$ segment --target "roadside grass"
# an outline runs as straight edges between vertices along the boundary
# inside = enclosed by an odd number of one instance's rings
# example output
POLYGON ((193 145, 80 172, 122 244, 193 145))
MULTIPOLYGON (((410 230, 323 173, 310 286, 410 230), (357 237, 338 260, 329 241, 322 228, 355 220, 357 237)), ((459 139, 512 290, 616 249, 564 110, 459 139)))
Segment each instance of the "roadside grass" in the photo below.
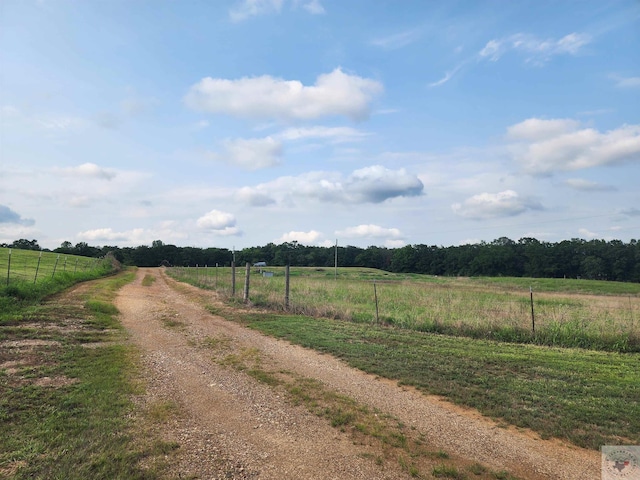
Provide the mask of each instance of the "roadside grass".
POLYGON ((637 378, 640 367, 640 355, 526 345, 432 334, 388 327, 292 315, 281 315, 228 308, 224 316, 267 334, 341 358, 355 368, 414 387, 431 394, 440 395, 457 404, 477 409, 484 415, 515 426, 533 430, 543 438, 559 438, 586 448, 597 449, 606 444, 640 444, 640 383, 637 378))
MULTIPOLYGON (((282 267, 272 267, 273 277, 267 278, 254 274, 251 279, 250 302, 254 307, 320 318, 340 319, 359 323, 387 325, 417 331, 498 341, 621 352, 640 352, 640 284, 568 279, 479 278, 451 278, 389 273, 374 269, 340 268, 336 279, 332 269, 291 268, 289 307, 284 306, 284 275, 282 267), (534 316, 532 320, 530 286, 534 293, 534 316)), ((238 301, 239 292, 231 298, 230 268, 173 268, 166 271, 176 279, 203 288, 214 289, 229 301, 238 301)), ((237 283, 242 281, 238 274, 237 283)))
POLYGON ((133 408, 131 397, 140 393, 140 384, 137 379, 136 352, 124 343, 125 334, 116 317, 118 312, 111 303, 117 290, 133 279, 134 271, 128 271, 88 284, 82 295, 78 294, 64 303, 56 296, 43 303, 31 302, 2 317, 0 324, 0 464, 0 477, 14 480, 31 478, 50 479, 153 479, 161 473, 166 453, 178 448, 151 437, 140 443, 131 419, 133 408))
MULTIPOLYGON (((262 359, 262 353, 254 348, 243 348, 236 354, 227 354, 229 345, 225 339, 213 339, 207 338, 198 345, 202 348, 210 349, 219 364, 245 373, 285 395, 294 406, 302 406, 312 413, 326 420, 331 426, 350 436, 352 442, 364 450, 360 457, 371 459, 378 467, 396 461, 403 470, 415 478, 430 478, 427 473, 435 471, 458 472, 465 470, 474 473, 474 479, 497 479, 501 474, 475 462, 451 455, 441 450, 432 451, 425 447, 425 436, 415 428, 406 426, 395 418, 377 410, 361 404, 349 397, 331 390, 318 380, 301 376, 288 371, 275 371, 270 369, 262 359)), ((464 473, 458 473, 454 478, 463 479, 467 478, 464 473)))

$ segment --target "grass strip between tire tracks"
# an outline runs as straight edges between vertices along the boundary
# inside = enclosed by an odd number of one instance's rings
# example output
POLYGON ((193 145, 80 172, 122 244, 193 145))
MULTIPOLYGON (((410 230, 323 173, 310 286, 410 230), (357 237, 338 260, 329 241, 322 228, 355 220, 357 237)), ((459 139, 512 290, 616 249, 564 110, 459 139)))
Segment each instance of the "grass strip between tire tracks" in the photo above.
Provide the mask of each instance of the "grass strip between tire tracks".
POLYGON ((640 355, 522 345, 422 333, 407 330, 358 324, 341 321, 278 314, 236 312, 232 317, 261 332, 339 357, 351 365, 364 371, 410 385, 432 394, 441 395, 458 404, 477 409, 483 414, 509 424, 534 430, 543 438, 556 437, 590 449, 599 449, 601 445, 640 444, 640 355))
POLYGON ((125 478, 135 480, 156 478, 162 463, 150 457, 164 457, 156 443, 142 442, 134 439, 131 417, 133 407, 131 398, 137 391, 135 351, 124 343, 125 337, 112 302, 118 289, 133 279, 135 273, 131 271, 89 283, 83 293, 69 302, 58 297, 15 311, 15 317, 6 314, 0 323, 0 408, 0 477, 14 479, 102 479, 125 478), (145 458, 150 459, 144 469, 139 462, 145 458))

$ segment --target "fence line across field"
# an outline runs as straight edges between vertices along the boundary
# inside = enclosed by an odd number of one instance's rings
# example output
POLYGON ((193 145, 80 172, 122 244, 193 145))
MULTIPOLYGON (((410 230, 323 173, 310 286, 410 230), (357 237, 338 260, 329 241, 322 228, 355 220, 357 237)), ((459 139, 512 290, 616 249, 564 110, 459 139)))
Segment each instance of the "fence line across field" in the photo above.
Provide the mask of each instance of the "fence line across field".
POLYGON ((101 259, 97 258, 82 257, 51 253, 41 251, 37 254, 32 251, 24 250, 15 250, 11 248, 0 250, 0 271, 5 272, 5 286, 15 281, 23 281, 35 283, 43 280, 47 278, 53 278, 57 274, 64 272, 76 273, 94 269, 100 264, 101 259), (7 255, 2 255, 3 250, 7 255))
MULTIPOLYGON (((530 332, 534 335, 549 329, 565 329, 558 334, 569 336, 575 331, 603 337, 619 335, 623 341, 640 339, 640 299, 638 295, 599 295, 541 291, 534 296, 534 289, 511 290, 489 287, 475 290, 471 287, 458 288, 426 281, 422 282, 399 280, 344 279, 331 277, 294 276, 290 283, 289 268, 246 267, 243 301, 296 314, 347 319, 359 322, 385 323, 420 330, 434 324, 463 329, 490 329, 503 326, 530 332), (256 276, 249 285, 248 275, 256 276)), ((191 281, 202 287, 213 289, 226 296, 235 296, 235 268, 223 267, 173 267, 173 274, 177 279, 191 281)))

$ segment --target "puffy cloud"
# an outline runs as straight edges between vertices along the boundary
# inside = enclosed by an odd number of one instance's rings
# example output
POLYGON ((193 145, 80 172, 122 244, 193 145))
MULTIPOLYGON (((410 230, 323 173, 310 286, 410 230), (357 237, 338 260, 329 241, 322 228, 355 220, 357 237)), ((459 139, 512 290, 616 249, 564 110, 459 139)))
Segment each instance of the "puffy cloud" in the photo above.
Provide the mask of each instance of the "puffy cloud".
POLYGON ((106 180, 112 180, 117 176, 116 172, 112 170, 103 168, 93 163, 85 163, 76 167, 60 168, 54 168, 53 171, 68 176, 91 178, 96 178, 106 180))
POLYGON ((407 173, 405 169, 395 170, 390 170, 382 166, 376 165, 354 171, 348 180, 346 186, 349 196, 359 201, 366 202, 379 203, 391 198, 402 196, 417 196, 422 194, 424 186, 417 176, 407 173))
POLYGON ((308 245, 318 241, 318 240, 322 235, 321 233, 314 230, 308 232, 296 231, 291 231, 282 235, 280 238, 274 241, 276 244, 296 242, 308 245))
POLYGON ((201 229, 206 230, 215 234, 223 236, 241 235, 241 231, 236 226, 236 221, 235 216, 230 213, 224 212, 217 210, 212 210, 197 220, 196 225, 201 229))
POLYGON ((248 170, 256 170, 273 166, 279 164, 283 151, 282 143, 271 137, 251 139, 229 139, 222 142, 224 153, 209 153, 210 158, 232 164, 248 170))
POLYGON ((26 219, 22 218, 19 214, 8 207, 0 204, 0 224, 14 224, 26 226, 31 226, 35 224, 35 221, 32 219, 26 219))
POLYGON ((510 146, 513 156, 527 172, 535 174, 547 174, 556 171, 568 171, 621 163, 640 159, 640 125, 624 125, 616 129, 603 133, 591 128, 580 128, 580 124, 571 120, 543 120, 533 118, 508 128, 508 137, 518 141, 510 146))
POLYGON ((462 203, 456 203, 452 205, 453 212, 458 215, 467 218, 479 220, 498 217, 502 217, 515 216, 529 210, 539 210, 542 208, 538 202, 520 197, 514 190, 507 190, 496 194, 486 193, 482 193, 471 197, 467 199, 462 203))
POLYGON ((372 224, 362 224, 357 226, 351 227, 335 232, 339 237, 352 238, 382 238, 397 239, 401 237, 402 235, 399 229, 395 228, 387 228, 372 224))
POLYGON ((212 230, 218 230, 230 227, 235 226, 236 220, 233 214, 216 210, 212 210, 197 220, 197 226, 200 228, 212 230))
POLYGON ((594 182, 583 179, 575 178, 572 179, 568 179, 566 182, 567 185, 577 190, 588 191, 615 191, 616 187, 604 185, 594 182))
POLYGON ((391 198, 417 196, 422 194, 424 186, 416 175, 408 173, 405 169, 391 170, 381 166, 371 166, 353 172, 346 179, 340 173, 322 172, 311 172, 295 177, 281 177, 273 181, 256 187, 256 191, 268 191, 273 196, 304 199, 306 198, 325 202, 347 204, 372 203, 380 203, 391 198))
POLYGON ((535 118, 531 118, 507 128, 507 133, 509 137, 514 139, 536 141, 563 134, 576 130, 580 123, 577 121, 569 119, 552 119, 548 120, 535 118))
POLYGON ((314 85, 306 86, 296 80, 284 80, 266 75, 258 77, 246 77, 236 80, 231 80, 207 77, 191 87, 185 98, 186 104, 192 109, 214 113, 220 113, 249 118, 275 118, 283 120, 308 120, 326 116, 343 115, 354 120, 362 120, 369 116, 372 99, 383 91, 382 84, 373 80, 345 73, 338 67, 330 73, 318 76, 314 85))

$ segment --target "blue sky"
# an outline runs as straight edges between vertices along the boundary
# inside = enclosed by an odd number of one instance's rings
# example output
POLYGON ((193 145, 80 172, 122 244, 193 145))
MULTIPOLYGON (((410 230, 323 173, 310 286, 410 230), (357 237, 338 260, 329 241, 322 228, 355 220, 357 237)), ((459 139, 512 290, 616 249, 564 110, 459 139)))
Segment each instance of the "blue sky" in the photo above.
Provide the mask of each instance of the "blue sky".
POLYGON ((241 248, 294 240, 310 245, 401 246, 420 243, 446 246, 497 239, 531 237, 552 242, 573 238, 640 239, 640 2, 632 1, 235 0, 210 2, 193 0, 0 0, 0 242, 36 238, 42 247, 55 248, 63 242, 126 246, 149 245, 156 239, 182 246, 241 248))

